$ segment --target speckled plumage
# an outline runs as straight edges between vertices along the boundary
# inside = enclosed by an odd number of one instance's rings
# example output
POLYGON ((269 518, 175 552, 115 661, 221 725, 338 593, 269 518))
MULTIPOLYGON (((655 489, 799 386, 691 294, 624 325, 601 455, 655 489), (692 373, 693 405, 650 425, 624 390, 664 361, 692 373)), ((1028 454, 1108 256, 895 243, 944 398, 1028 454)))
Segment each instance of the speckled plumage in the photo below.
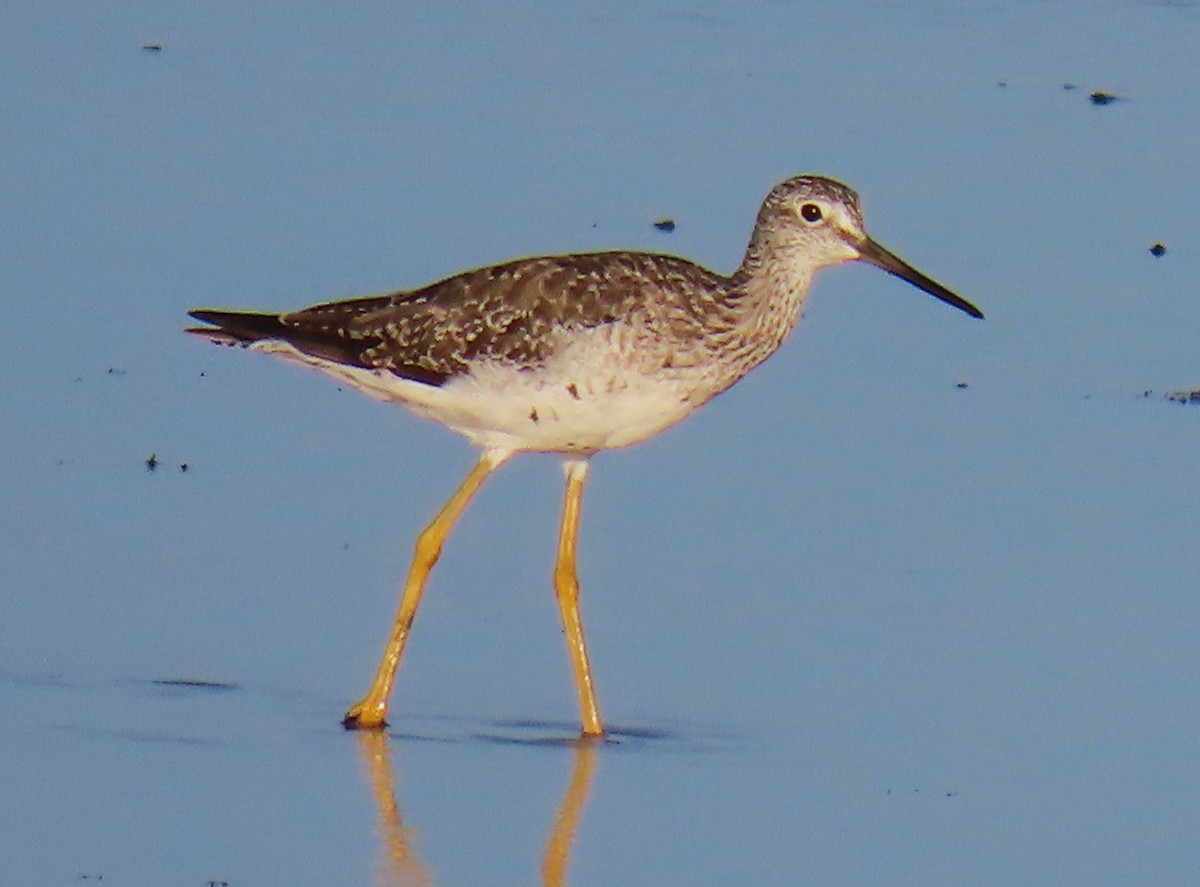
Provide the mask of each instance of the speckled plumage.
POLYGON ((628 444, 660 432, 727 388, 776 350, 794 326, 816 269, 857 257, 845 240, 865 237, 857 195, 843 184, 816 177, 796 177, 774 188, 760 209, 742 265, 728 277, 676 256, 620 251, 528 258, 468 271, 412 291, 320 304, 280 315, 200 310, 192 316, 216 326, 189 330, 219 342, 249 346, 312 365, 372 395, 400 402, 490 448, 585 452, 628 444), (822 240, 798 213, 803 205, 817 206, 839 236, 822 240))
MULTIPOLYGON (((465 272, 412 291, 322 304, 281 315, 273 334, 319 356, 367 369, 386 369, 402 377, 437 385, 483 361, 536 367, 544 363, 561 344, 563 337, 579 330, 634 320, 686 334, 695 334, 704 320, 686 305, 663 298, 672 291, 712 295, 709 314, 723 296, 723 278, 685 260, 670 256, 620 251, 522 259, 465 272), (694 322, 684 322, 690 312, 694 322), (681 314, 675 321, 667 314, 681 314)), ((220 312, 199 312, 233 325, 236 317, 220 312)), ((246 330, 256 340, 266 331, 246 330)))
POLYGON ((210 325, 188 330, 219 343, 243 346, 311 366, 370 395, 401 404, 464 435, 484 450, 477 464, 418 539, 400 606, 374 682, 342 720, 349 729, 384 727, 394 679, 426 581, 451 528, 489 474, 518 451, 542 451, 563 454, 567 483, 554 580, 586 736, 603 735, 579 609, 575 559, 581 499, 591 454, 648 439, 681 420, 769 357, 792 331, 817 270, 857 259, 876 265, 975 317, 978 309, 889 253, 866 235, 857 196, 847 186, 821 177, 799 176, 777 185, 762 203, 742 264, 726 277, 681 258, 638 252, 607 252, 523 259, 469 271, 409 292, 322 304, 282 315, 197 309, 192 316, 210 325))

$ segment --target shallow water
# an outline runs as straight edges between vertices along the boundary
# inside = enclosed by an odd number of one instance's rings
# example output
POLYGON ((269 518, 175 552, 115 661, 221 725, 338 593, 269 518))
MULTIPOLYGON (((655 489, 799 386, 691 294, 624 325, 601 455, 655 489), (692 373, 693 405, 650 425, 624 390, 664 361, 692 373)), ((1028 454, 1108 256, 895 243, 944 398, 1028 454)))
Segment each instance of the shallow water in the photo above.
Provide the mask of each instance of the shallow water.
POLYGON ((1200 385, 1195 336, 1200 170, 1194 73, 1200 6, 1190 3, 930 3, 623 4, 583 14, 535 3, 425 10, 66 4, 0 13, 0 111, 10 134, 0 158, 0 289, 8 335, 0 355, 0 711, 0 884, 535 884, 1062 884, 1186 883, 1197 869, 1198 597, 1196 407, 1164 396, 1200 385), (286 307, 408 286, 514 255, 620 246, 675 252, 727 271, 739 260, 758 202, 776 180, 810 170, 854 184, 875 237, 985 309, 978 324, 871 268, 834 269, 820 278, 797 333, 764 367, 657 442, 596 458, 582 517, 583 605, 603 712, 615 735, 602 745, 575 743, 576 710, 550 582, 562 479, 553 459, 517 459, 490 481, 446 548, 418 618, 386 738, 345 733, 338 720, 372 674, 413 539, 474 459, 470 447, 439 429, 268 359, 207 346, 180 333, 192 306, 286 307))

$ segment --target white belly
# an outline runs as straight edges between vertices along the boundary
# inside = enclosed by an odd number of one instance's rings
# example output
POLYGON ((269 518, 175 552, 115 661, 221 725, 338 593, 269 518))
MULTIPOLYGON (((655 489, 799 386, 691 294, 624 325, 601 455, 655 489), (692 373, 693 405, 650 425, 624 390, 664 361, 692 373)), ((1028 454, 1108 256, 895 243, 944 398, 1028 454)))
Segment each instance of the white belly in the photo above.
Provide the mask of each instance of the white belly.
POLYGON ((703 383, 703 370, 691 367, 643 373, 622 353, 584 343, 566 349, 541 368, 523 368, 509 364, 482 364, 438 387, 408 380, 387 371, 347 366, 306 355, 279 341, 262 341, 250 347, 307 365, 378 399, 399 403, 413 412, 457 431, 481 447, 520 451, 587 453, 626 446, 650 438, 683 419, 713 394, 703 383))

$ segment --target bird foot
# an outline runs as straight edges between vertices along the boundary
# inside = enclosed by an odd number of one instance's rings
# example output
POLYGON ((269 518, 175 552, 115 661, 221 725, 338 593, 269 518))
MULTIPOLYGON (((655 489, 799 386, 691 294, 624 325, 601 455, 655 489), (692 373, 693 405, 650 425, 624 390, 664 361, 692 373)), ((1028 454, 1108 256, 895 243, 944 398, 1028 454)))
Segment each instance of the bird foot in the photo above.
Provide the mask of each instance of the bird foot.
POLYGON ((347 730, 384 730, 388 725, 386 719, 386 706, 378 706, 368 705, 365 701, 352 706, 347 712, 342 721, 343 727, 347 730))

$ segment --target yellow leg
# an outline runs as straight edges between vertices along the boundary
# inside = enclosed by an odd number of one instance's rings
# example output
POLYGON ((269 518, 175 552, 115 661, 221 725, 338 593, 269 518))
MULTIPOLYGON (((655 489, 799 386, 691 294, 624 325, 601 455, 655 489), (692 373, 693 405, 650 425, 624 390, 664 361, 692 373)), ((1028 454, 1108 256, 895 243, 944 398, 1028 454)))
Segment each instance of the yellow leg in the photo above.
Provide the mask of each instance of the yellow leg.
POLYGON ((379 729, 385 727, 389 700, 395 677, 428 576, 439 557, 445 540, 456 522, 490 473, 512 455, 506 451, 486 451, 434 519, 418 537, 413 558, 403 591, 396 619, 375 678, 366 696, 347 711, 342 724, 348 729, 379 729))
POLYGON ((599 713, 578 604, 579 588, 576 567, 576 553, 581 501, 589 465, 587 459, 570 459, 565 464, 567 484, 554 578, 554 583, 563 623, 581 710, 582 731, 585 736, 601 736, 604 732, 599 713))

